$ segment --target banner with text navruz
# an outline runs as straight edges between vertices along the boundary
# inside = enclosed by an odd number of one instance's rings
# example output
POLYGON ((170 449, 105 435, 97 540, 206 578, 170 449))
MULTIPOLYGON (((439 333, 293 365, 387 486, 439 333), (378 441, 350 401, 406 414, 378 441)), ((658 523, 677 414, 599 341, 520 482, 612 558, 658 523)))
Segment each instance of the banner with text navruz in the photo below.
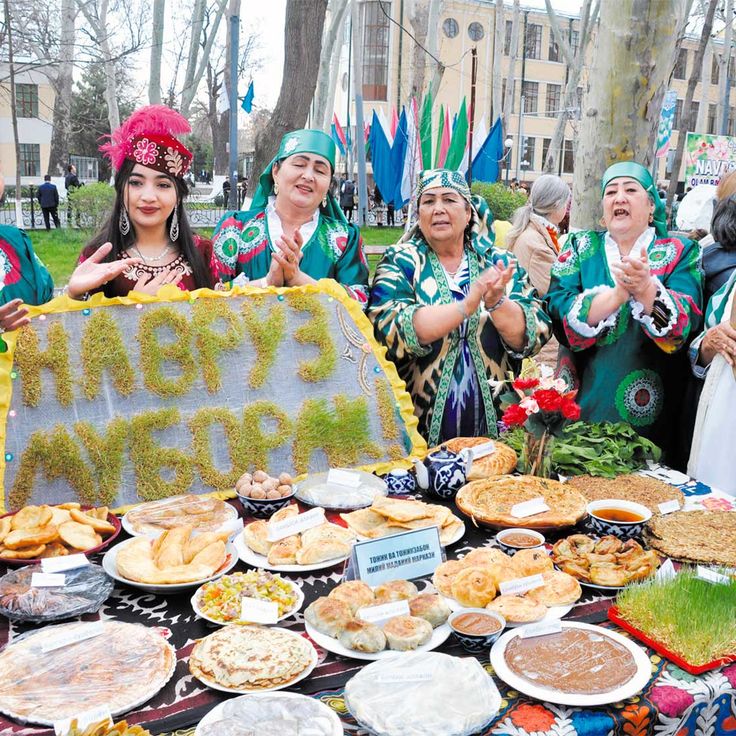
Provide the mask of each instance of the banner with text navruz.
POLYGON ((418 434, 410 397, 358 304, 337 283, 328 280, 292 289, 236 289, 232 293, 204 290, 188 293, 170 286, 156 298, 140 293, 112 300, 96 294, 88 303, 61 297, 41 307, 31 307, 32 325, 6 335, 10 350, 0 357, 0 507, 15 509, 29 503, 57 503, 72 501, 118 508, 186 492, 232 495, 235 480, 248 469, 304 474, 342 465, 382 471, 424 455, 427 446, 418 434))
POLYGON ((736 137, 694 133, 687 132, 685 166, 685 187, 695 187, 701 184, 717 185, 722 177, 730 171, 736 169, 736 137))

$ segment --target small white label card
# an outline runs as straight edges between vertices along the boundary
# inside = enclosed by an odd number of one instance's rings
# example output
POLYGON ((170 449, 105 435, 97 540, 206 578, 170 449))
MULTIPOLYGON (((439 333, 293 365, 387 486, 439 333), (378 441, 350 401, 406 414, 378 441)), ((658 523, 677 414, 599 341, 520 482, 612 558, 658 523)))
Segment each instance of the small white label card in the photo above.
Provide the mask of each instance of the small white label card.
POLYGON ((79 568, 90 565, 89 559, 82 553, 63 556, 42 559, 41 562, 42 571, 45 573, 56 573, 79 568))
POLYGON ((655 575, 655 579, 659 581, 664 582, 675 578, 677 574, 671 559, 667 558, 658 569, 655 575))
POLYGON ((730 584, 732 579, 728 576, 704 566, 698 565, 696 571, 696 576, 701 579, 714 584, 730 584))
POLYGON ((31 587, 61 587, 65 586, 65 575, 58 573, 46 573, 42 572, 40 573, 32 573, 31 580, 31 587))
POLYGON ((361 478, 359 472, 341 469, 329 469, 327 476, 327 483, 352 488, 358 488, 361 483, 361 478))
POLYGON ((407 600, 390 602, 386 604, 363 607, 356 612, 358 617, 367 622, 376 624, 398 616, 406 616, 410 615, 410 608, 407 600))
POLYGON ((544 585, 544 581, 541 573, 508 581, 502 581, 499 586, 502 595, 520 595, 530 590, 540 587, 544 585))
POLYGON ((102 634, 104 630, 103 623, 100 621, 83 624, 76 626, 70 631, 66 631, 56 635, 46 640, 42 646, 42 652, 47 653, 63 647, 93 638, 102 634))
POLYGON ((104 722, 109 725, 113 724, 112 718, 108 707, 102 706, 97 708, 82 712, 70 718, 52 722, 56 736, 66 736, 70 730, 72 721, 76 720, 78 729, 84 729, 88 726, 104 722))
POLYGON ((376 676, 374 682, 381 684, 387 683, 404 684, 426 682, 433 680, 433 676, 431 672, 416 670, 410 670, 402 671, 399 670, 391 672, 385 672, 376 676))
POLYGON ((530 500, 516 504, 511 509, 511 515, 517 518, 523 518, 545 512, 551 510, 542 496, 530 500))
POLYGON ((278 620, 278 604, 275 602, 247 597, 241 598, 241 609, 240 620, 253 623, 268 624, 275 624, 278 620))
POLYGON ((228 533, 230 538, 236 536, 242 532, 244 527, 244 523, 242 518, 235 518, 223 523, 219 530, 228 533))
POLYGON ((304 513, 293 516, 277 522, 270 522, 268 525, 268 533, 267 537, 268 541, 274 542, 289 536, 297 534, 324 523, 325 521, 325 513, 323 508, 318 507, 304 513))
POLYGON ((492 454, 495 450, 495 444, 493 441, 489 441, 470 448, 471 454, 473 460, 479 459, 488 455, 492 454))
POLYGON ((674 499, 669 501, 658 504, 658 509, 661 515, 665 515, 674 512, 678 511, 680 508, 680 504, 678 500, 674 499))
POLYGON ((541 622, 536 624, 532 624, 524 626, 519 629, 519 634, 521 638, 529 638, 549 635, 559 633, 563 630, 560 619, 548 622, 541 622))

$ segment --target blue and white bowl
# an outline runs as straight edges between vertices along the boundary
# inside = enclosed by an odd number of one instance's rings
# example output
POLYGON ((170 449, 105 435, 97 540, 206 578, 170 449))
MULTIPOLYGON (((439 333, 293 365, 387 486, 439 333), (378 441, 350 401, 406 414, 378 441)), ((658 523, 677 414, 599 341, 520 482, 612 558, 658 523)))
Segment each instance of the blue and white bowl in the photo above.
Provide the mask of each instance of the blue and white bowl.
POLYGON ((246 514, 258 518, 269 518, 276 512, 290 504, 294 496, 294 491, 289 495, 275 499, 256 499, 238 494, 238 498, 242 505, 246 514))
POLYGON ((650 509, 638 503, 616 499, 604 499, 590 502, 586 507, 589 515, 588 520, 588 527, 595 534, 603 536, 612 535, 622 539, 634 539, 642 536, 645 526, 652 516, 650 509), (639 519, 632 521, 610 520, 599 517, 595 512, 605 509, 616 509, 638 515, 639 519))
POLYGON ((448 623, 455 637, 464 649, 469 652, 474 654, 487 653, 493 644, 499 637, 506 626, 506 622, 503 616, 496 612, 481 608, 462 608, 452 613, 448 619, 448 623), (476 613, 485 615, 498 621, 500 625, 497 631, 487 634, 477 635, 459 631, 456 629, 453 622, 462 615, 468 613, 476 613))
POLYGON ((404 469, 394 469, 382 477, 386 483, 389 494, 404 495, 416 493, 417 488, 416 479, 413 473, 404 469))
POLYGON ((510 556, 523 549, 537 549, 544 546, 545 542, 545 538, 541 533, 534 530, 521 528, 509 528, 498 532, 495 537, 496 541, 503 552, 510 556), (536 544, 521 546, 515 545, 510 543, 509 538, 513 538, 513 534, 521 534, 536 539, 536 544))

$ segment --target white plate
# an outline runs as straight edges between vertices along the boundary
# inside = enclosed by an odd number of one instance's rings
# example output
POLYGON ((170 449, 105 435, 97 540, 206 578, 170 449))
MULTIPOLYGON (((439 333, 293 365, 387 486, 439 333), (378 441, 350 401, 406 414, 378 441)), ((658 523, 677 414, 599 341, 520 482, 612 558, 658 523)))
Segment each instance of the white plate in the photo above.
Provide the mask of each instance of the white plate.
MULTIPOLYGON (((157 538, 164 530, 163 528, 157 532, 151 531, 146 532, 138 531, 133 527, 128 518, 129 511, 123 516, 121 521, 123 529, 131 536, 146 536, 150 538, 157 538)), ((227 530, 233 521, 238 518, 238 512, 236 508, 228 504, 225 504, 228 510, 229 518, 215 530, 210 530, 217 532, 227 530)), ((147 504, 142 504, 133 510, 139 511, 141 507, 147 504)), ((161 501, 156 501, 148 503, 161 503, 161 501)), ((163 502, 171 499, 162 499, 163 502)), ((195 530, 194 534, 200 533, 195 530)))
POLYGON ((233 543, 239 557, 245 563, 254 567, 281 572, 306 572, 328 568, 342 563, 350 557, 350 554, 334 559, 308 565, 287 564, 281 565, 272 565, 268 563, 267 557, 259 554, 250 549, 246 544, 241 533, 235 539, 233 543))
MULTIPOLYGON (((283 692, 278 695, 284 698, 295 700, 310 701, 317 704, 320 712, 324 717, 329 719, 332 725, 332 734, 329 736, 343 736, 344 732, 340 719, 334 711, 319 700, 297 693, 283 692)), ((226 703, 220 703, 207 713, 197 726, 194 736, 201 736, 203 727, 207 726, 215 722, 224 718, 223 711, 226 703)), ((256 692, 241 696, 250 700, 266 696, 266 693, 256 692)), ((225 702, 234 702, 239 699, 236 698, 225 702)))
MULTIPOLYGON (((396 650, 388 649, 373 653, 360 652, 345 647, 336 639, 321 633, 305 620, 305 629, 310 638, 321 647, 335 654, 349 658, 372 661, 389 658, 404 653, 396 650)), ((451 632, 450 626, 446 623, 432 630, 432 636, 427 643, 413 650, 408 650, 414 652, 421 652, 434 650, 447 640, 451 632)))
MULTIPOLYGON (((204 583, 195 593, 191 599, 191 604, 195 613, 200 617, 210 622, 220 626, 224 626, 232 624, 241 625, 253 623, 239 620, 231 621, 220 621, 205 614, 199 609, 198 600, 204 583)), ((293 608, 278 618, 277 623, 297 613, 301 608, 304 602, 304 595, 300 586, 294 582, 284 579, 284 580, 292 589, 296 595, 296 602, 293 608)))
MULTIPOLYGON (((445 543, 440 542, 442 547, 447 547, 459 541, 464 536, 466 529, 464 522, 460 521, 461 525, 455 535, 450 540, 445 543)), ((393 535, 384 535, 383 537, 371 538, 365 537, 361 535, 357 535, 357 541, 375 541, 375 539, 382 539, 393 535)), ((402 528, 396 528, 396 531, 391 534, 399 534, 414 530, 402 528)), ((424 529, 429 527, 420 527, 424 529)))
POLYGON ((161 584, 155 585, 129 580, 118 573, 116 559, 120 549, 134 541, 134 539, 129 539, 113 547, 103 556, 102 567, 108 575, 117 581, 148 592, 162 594, 182 592, 199 586, 206 582, 217 579, 231 570, 239 561, 233 544, 229 542, 226 546, 227 555, 225 564, 213 575, 205 579, 179 584, 161 584))
MULTIPOLYGON (((527 622, 537 624, 550 622, 556 620, 562 619, 573 608, 573 604, 568 605, 548 607, 546 615, 542 618, 534 622, 527 622)), ((461 604, 455 599, 440 595, 453 612, 467 608, 461 604)), ((509 628, 514 628, 528 624, 524 623, 515 623, 507 621, 505 625, 509 628)))
POLYGON ((649 658, 644 650, 632 641, 614 631, 593 625, 573 622, 564 622, 563 628, 578 628, 596 631, 625 646, 633 656, 637 669, 633 677, 625 684, 605 693, 589 694, 565 693, 549 688, 538 686, 515 674, 506 664, 505 651, 510 641, 519 634, 519 629, 514 629, 503 633, 492 647, 490 660, 496 674, 512 688, 541 701, 564 705, 581 706, 597 706, 619 702, 635 695, 642 691, 652 677, 651 664, 649 658))
POLYGON ((388 490, 386 482, 382 479, 364 471, 349 471, 357 473, 360 477, 361 482, 358 489, 353 489, 333 484, 329 487, 327 483, 328 472, 312 474, 295 485, 295 498, 308 505, 343 511, 348 511, 366 508, 372 505, 375 496, 388 496, 388 490), (353 494, 352 501, 340 503, 336 503, 328 497, 325 501, 324 494, 343 494, 346 498, 353 494))
POLYGON ((318 653, 312 644, 298 633, 279 627, 279 628, 270 630, 277 630, 306 641, 310 647, 310 662, 305 669, 295 678, 284 684, 268 688, 246 689, 239 689, 226 687, 202 676, 192 675, 197 679, 210 688, 224 692, 244 694, 272 692, 289 687, 299 682, 309 676, 314 669, 318 662, 318 653))

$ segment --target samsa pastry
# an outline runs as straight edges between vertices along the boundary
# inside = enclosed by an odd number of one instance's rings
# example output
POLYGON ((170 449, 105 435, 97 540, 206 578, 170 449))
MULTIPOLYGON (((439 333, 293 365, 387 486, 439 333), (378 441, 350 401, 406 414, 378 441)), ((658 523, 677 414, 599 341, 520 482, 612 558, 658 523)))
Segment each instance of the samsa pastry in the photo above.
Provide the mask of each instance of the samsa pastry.
POLYGON ((345 627, 338 637, 340 643, 345 647, 352 650, 368 653, 373 653, 381 651, 386 648, 386 635, 379 626, 359 619, 352 619, 346 623, 345 627))
POLYGON ((351 546, 347 543, 334 538, 321 541, 315 541, 307 545, 301 544, 296 553, 296 563, 302 565, 309 565, 337 559, 345 557, 350 554, 351 546))
POLYGON ((497 588, 494 577, 489 569, 476 567, 477 568, 465 568, 456 575, 451 585, 452 596, 463 606, 471 608, 483 608, 495 598, 497 588))
POLYGON ((414 597, 409 602, 410 612, 411 616, 425 619, 434 629, 446 622, 451 612, 449 607, 441 597, 435 594, 425 593, 414 597))
POLYGON ((543 573, 544 585, 528 591, 526 595, 529 599, 550 607, 568 605, 578 600, 582 594, 579 582, 569 574, 555 570, 543 573))
POLYGON ((500 584, 503 582, 509 582, 519 578, 519 575, 510 563, 493 563, 486 567, 492 577, 497 589, 500 588, 500 584))
POLYGON ((397 616, 386 622, 383 629, 389 648, 398 651, 406 651, 416 649, 425 644, 431 639, 433 630, 432 625, 424 619, 413 616, 397 616))
POLYGON ((439 565, 435 571, 432 580, 434 586, 439 593, 447 597, 452 597, 452 591, 451 589, 452 583, 458 573, 466 567, 463 561, 455 560, 447 560, 439 565))
POLYGON ((268 521, 268 523, 276 523, 295 516, 299 515, 299 507, 295 504, 291 504, 281 509, 280 509, 273 514, 268 521))
POLYGON ((511 565, 519 577, 524 577, 543 573, 554 569, 554 565, 552 560, 546 551, 538 549, 521 549, 512 558, 511 565))
POLYGON ((321 597, 308 606, 304 613, 305 618, 317 631, 333 638, 337 638, 344 629, 353 616, 350 606, 343 601, 327 597, 321 597))
POLYGON ((270 565, 290 565, 297 564, 297 555, 300 549, 300 542, 299 535, 293 535, 279 540, 273 543, 268 553, 267 560, 270 565))
POLYGON ((328 598, 340 600, 348 604, 354 616, 360 608, 368 606, 376 605, 375 597, 372 589, 365 582, 358 580, 343 582, 335 588, 328 594, 328 598))
POLYGON ((266 521, 262 520, 258 520, 250 523, 243 529, 243 537, 246 545, 256 553, 267 557, 273 543, 268 540, 268 526, 266 521))
POLYGON ((497 548, 475 548, 465 555, 461 561, 465 567, 487 566, 496 563, 508 565, 511 563, 511 558, 501 550, 497 548))
POLYGON ((355 539, 355 535, 351 530, 329 522, 326 522, 318 526, 308 529, 301 533, 301 541, 303 548, 311 544, 317 542, 322 542, 328 540, 334 540, 346 543, 350 543, 355 539))
POLYGON ((404 600, 408 600, 418 595, 418 590, 415 584, 406 580, 394 580, 382 584, 376 587, 374 592, 376 605, 381 604, 404 600))
POLYGON ((526 597, 511 595, 500 595, 485 607, 489 610, 498 613, 509 623, 530 623, 543 619, 547 612, 547 607, 526 597))

